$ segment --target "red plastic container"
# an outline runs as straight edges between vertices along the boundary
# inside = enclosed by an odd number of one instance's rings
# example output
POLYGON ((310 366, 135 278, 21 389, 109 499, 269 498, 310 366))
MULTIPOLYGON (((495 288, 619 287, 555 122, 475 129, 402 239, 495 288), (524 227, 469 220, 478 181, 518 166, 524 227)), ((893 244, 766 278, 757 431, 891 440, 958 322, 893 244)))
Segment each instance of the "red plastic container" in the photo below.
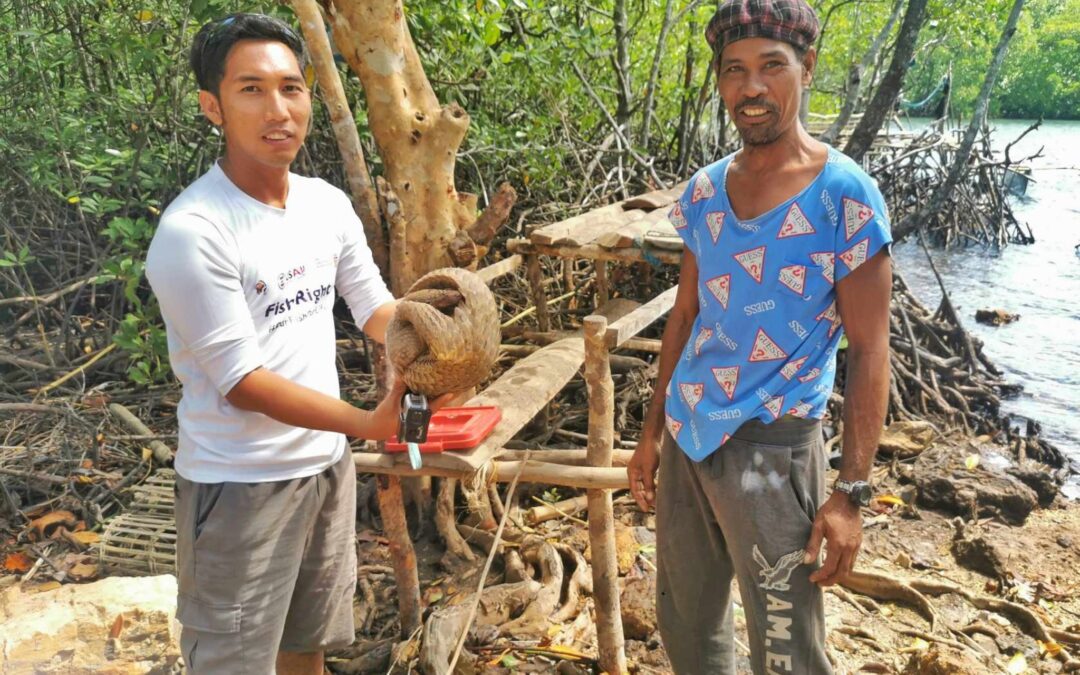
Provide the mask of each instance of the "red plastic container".
MULTIPOLYGON (((437 453, 446 450, 461 450, 475 448, 490 434, 501 419, 501 412, 499 408, 492 406, 445 408, 433 414, 429 425, 427 441, 419 445, 421 453, 437 453)), ((406 444, 398 442, 396 435, 385 443, 386 452, 403 452, 407 450, 406 444)))

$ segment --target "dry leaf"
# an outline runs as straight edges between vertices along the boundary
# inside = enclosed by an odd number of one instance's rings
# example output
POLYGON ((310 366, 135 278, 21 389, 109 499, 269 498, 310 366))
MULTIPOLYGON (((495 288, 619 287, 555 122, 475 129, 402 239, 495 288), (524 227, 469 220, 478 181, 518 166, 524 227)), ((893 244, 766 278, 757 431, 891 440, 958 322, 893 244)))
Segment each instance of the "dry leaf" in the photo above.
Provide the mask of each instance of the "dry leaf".
POLYGON ((30 526, 39 539, 49 538, 52 535, 56 527, 61 525, 69 529, 73 529, 78 521, 75 515, 68 511, 61 510, 59 511, 53 511, 31 521, 30 526))
POLYGON ((110 629, 109 636, 110 638, 115 639, 119 637, 125 625, 124 616, 122 613, 117 615, 110 629))
MULTIPOLYGON (((111 399, 109 395, 98 392, 85 394, 81 400, 81 404, 88 408, 105 408, 111 399)), ((103 442, 105 437, 102 432, 97 435, 98 442, 103 442)))
POLYGON ((444 593, 439 588, 431 587, 425 593, 425 602, 429 605, 437 603, 444 597, 444 593))
POLYGON ((980 456, 976 454, 973 454, 966 457, 965 461, 965 465, 968 470, 972 471, 979 466, 980 460, 980 456))
POLYGON ((890 494, 884 494, 873 498, 878 502, 894 506, 902 506, 906 503, 901 498, 890 494))
POLYGON ((78 563, 68 570, 68 574, 73 578, 77 580, 89 580, 97 577, 98 573, 98 567, 96 564, 86 563, 78 563))
POLYGON ((61 583, 55 580, 51 580, 40 585, 34 590, 39 593, 50 591, 61 587, 61 583))
POLYGON ((99 543, 100 539, 100 534, 96 532, 86 531, 80 531, 67 534, 66 538, 84 546, 90 546, 99 543))
POLYGON ((8 553, 4 560, 3 569, 6 573, 18 574, 24 574, 29 571, 33 564, 32 560, 22 552, 8 553))
POLYGON ((503 658, 510 653, 511 649, 509 647, 493 659, 486 664, 490 667, 498 666, 503 658))
POLYGON ((1056 657, 1062 652, 1062 646, 1058 643, 1053 641, 1045 642, 1038 640, 1039 650, 1040 648, 1040 654, 1056 657))

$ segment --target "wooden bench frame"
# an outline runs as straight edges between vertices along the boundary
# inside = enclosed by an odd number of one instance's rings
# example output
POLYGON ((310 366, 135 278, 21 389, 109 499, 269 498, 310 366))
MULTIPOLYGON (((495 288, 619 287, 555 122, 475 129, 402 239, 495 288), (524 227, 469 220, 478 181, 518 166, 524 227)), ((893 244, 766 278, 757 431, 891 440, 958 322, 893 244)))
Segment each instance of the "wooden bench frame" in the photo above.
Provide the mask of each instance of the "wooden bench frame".
MULTIPOLYGON (((628 488, 626 468, 611 466, 614 452, 614 389, 610 366, 610 351, 624 345, 672 309, 677 289, 673 287, 611 323, 601 314, 585 317, 583 334, 560 338, 514 364, 497 380, 465 405, 497 405, 504 415, 492 434, 477 449, 424 455, 424 467, 413 471, 403 453, 353 453, 357 471, 396 476, 437 476, 467 479, 484 470, 491 480, 541 483, 587 489, 590 540, 600 668, 610 673, 627 672, 618 588, 612 490, 628 488), (557 462, 551 453, 543 453, 545 460, 519 459, 520 453, 505 450, 502 446, 549 404, 583 365, 589 401, 588 437, 584 465, 557 462), (503 453, 514 454, 515 458, 499 459, 503 453)), ((597 252, 580 246, 578 254, 524 243, 513 247, 521 252, 478 272, 489 283, 526 263, 542 331, 549 331, 538 254, 572 257, 590 257, 597 252)), ((400 523, 386 531, 396 569, 403 622, 417 623, 419 606, 416 561, 407 530, 400 523)), ((393 482, 387 498, 400 501, 400 486, 393 482)), ((632 261, 631 249, 606 259, 632 261)), ((565 451, 578 462, 582 451, 565 451)), ((677 262, 676 255, 664 254, 665 262, 677 262)))

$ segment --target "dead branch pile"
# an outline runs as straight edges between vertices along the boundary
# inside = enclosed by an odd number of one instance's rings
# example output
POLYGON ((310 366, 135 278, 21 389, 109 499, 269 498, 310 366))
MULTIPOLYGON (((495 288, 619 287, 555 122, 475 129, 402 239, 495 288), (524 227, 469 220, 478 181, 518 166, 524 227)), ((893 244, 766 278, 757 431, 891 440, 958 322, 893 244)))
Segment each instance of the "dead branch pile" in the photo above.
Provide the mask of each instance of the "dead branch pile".
POLYGON ((1027 179, 1015 170, 1040 154, 1016 160, 1011 157, 1010 150, 1025 135, 1039 126, 1037 122, 1006 147, 1002 157, 998 158, 991 146, 991 130, 985 126, 967 163, 966 171, 939 213, 927 215, 923 210, 944 180, 956 158, 958 147, 956 136, 961 130, 942 130, 943 120, 916 134, 894 139, 885 136, 877 141, 866 157, 868 172, 876 179, 889 207, 895 240, 899 241, 921 228, 931 243, 944 248, 973 246, 1003 247, 1009 243, 1028 244, 1034 241, 1031 230, 1018 221, 1009 202, 1010 187, 1027 179))

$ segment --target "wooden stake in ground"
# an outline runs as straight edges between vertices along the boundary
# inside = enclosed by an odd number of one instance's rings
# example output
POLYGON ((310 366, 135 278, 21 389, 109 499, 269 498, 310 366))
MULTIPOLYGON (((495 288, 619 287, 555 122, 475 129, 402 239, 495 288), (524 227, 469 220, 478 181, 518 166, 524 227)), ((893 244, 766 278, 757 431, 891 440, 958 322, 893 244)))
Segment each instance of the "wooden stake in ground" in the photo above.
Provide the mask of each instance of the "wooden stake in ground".
POLYGON ((377 492, 384 532, 386 532, 393 561, 399 602, 400 634, 404 640, 421 626, 422 607, 420 601, 418 574, 415 554, 408 531, 403 505, 400 477, 391 475, 380 475, 377 479, 379 483, 377 492))
MULTIPOLYGON (((618 576, 611 492, 607 490, 588 490, 588 513, 599 658, 601 669, 612 674, 627 672, 620 602, 618 591, 618 576)), ((591 315, 584 320, 585 346, 585 378, 588 390, 589 408, 587 458, 589 466, 610 468, 613 451, 614 431, 614 387, 610 371, 608 348, 606 343, 607 321, 603 316, 591 315)))

